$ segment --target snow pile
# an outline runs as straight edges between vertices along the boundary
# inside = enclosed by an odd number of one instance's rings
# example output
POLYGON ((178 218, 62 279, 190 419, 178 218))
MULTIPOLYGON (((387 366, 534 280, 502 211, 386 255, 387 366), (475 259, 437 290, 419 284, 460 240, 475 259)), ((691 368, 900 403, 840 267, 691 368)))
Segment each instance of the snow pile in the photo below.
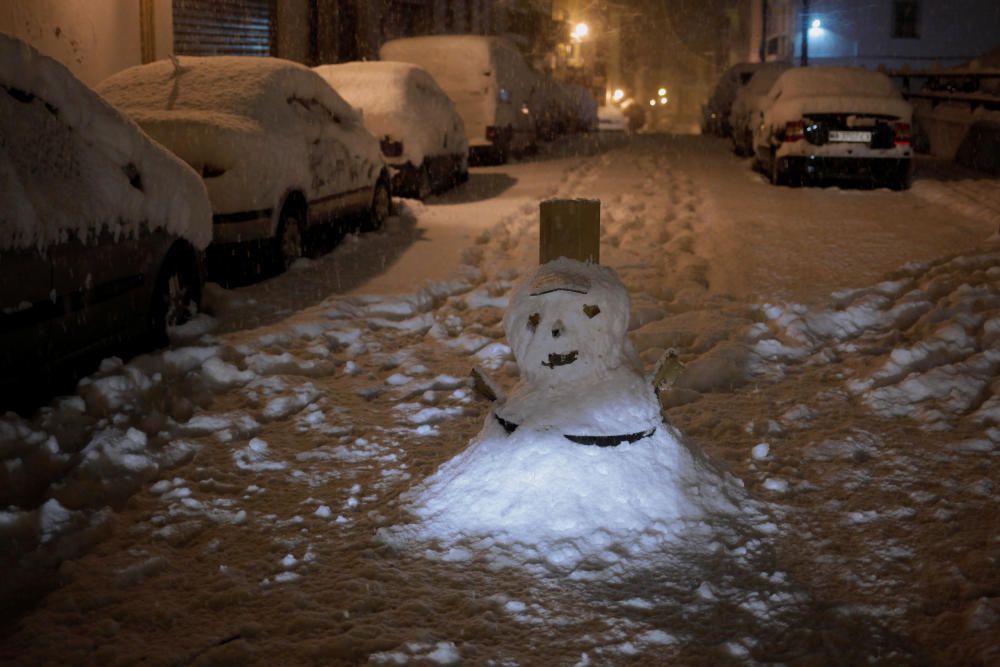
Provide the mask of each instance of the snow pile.
POLYGON ((43 248, 75 238, 92 244, 103 231, 116 238, 134 238, 147 229, 161 229, 187 239, 201 249, 211 241, 211 214, 203 183, 185 164, 152 142, 141 130, 74 77, 62 64, 42 55, 24 43, 0 33, 0 169, 0 249, 43 248))
POLYGON ((102 82, 96 90, 132 117, 143 129, 203 174, 215 213, 228 213, 278 207, 289 190, 305 192, 309 200, 373 185, 381 170, 382 160, 378 142, 365 130, 360 115, 317 74, 302 65, 281 59, 231 56, 183 57, 125 69, 102 82))
POLYGON ((420 523, 382 532, 386 541, 437 540, 446 547, 446 559, 471 557, 469 550, 489 549, 498 562, 517 562, 530 568, 546 568, 586 578, 594 570, 622 571, 633 558, 654 556, 689 532, 706 532, 702 521, 710 514, 733 515, 745 500, 741 485, 697 458, 681 443, 679 433, 663 422, 658 401, 625 334, 630 312, 628 294, 613 270, 560 257, 529 274, 516 289, 503 323, 522 377, 509 398, 501 398, 472 444, 404 498, 420 523))
POLYGON ((884 417, 908 417, 920 421, 930 430, 950 430, 963 421, 994 426, 1000 424, 1000 331, 1000 251, 986 245, 980 253, 942 259, 931 263, 907 265, 889 280, 871 288, 845 291, 834 295, 835 309, 814 311, 797 306, 771 306, 765 310, 779 337, 789 345, 774 346, 770 337, 759 341, 757 351, 773 358, 801 358, 805 356, 865 352, 870 360, 845 383, 848 390, 859 397, 872 412, 884 417))
POLYGON ((450 99, 425 70, 413 64, 396 62, 355 62, 335 65, 324 65, 314 68, 342 97, 360 111, 366 128, 377 138, 387 137, 393 141, 401 141, 403 151, 401 157, 389 159, 392 163, 406 162, 420 166, 427 157, 443 155, 466 155, 468 148, 464 126, 450 99))

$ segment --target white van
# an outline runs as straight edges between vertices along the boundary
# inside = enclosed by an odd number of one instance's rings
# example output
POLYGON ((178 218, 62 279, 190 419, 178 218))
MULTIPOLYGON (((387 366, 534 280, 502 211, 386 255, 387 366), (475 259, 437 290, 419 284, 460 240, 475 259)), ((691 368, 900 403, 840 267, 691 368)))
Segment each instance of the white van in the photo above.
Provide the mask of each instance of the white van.
POLYGON ((535 124, 530 112, 529 99, 535 76, 515 47, 501 38, 471 35, 447 35, 397 39, 385 43, 380 50, 381 60, 415 63, 428 71, 453 101, 464 123, 471 157, 487 157, 500 162, 505 162, 509 154, 523 151, 535 142, 535 124))

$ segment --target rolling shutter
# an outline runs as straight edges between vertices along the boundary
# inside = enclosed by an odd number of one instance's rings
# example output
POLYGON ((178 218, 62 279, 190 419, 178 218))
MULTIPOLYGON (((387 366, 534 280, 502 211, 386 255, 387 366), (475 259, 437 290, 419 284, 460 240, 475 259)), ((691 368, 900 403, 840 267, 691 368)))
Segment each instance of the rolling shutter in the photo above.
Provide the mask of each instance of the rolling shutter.
POLYGON ((173 0, 172 6, 174 29, 174 53, 180 55, 235 55, 268 56, 273 54, 275 39, 272 0, 173 0))

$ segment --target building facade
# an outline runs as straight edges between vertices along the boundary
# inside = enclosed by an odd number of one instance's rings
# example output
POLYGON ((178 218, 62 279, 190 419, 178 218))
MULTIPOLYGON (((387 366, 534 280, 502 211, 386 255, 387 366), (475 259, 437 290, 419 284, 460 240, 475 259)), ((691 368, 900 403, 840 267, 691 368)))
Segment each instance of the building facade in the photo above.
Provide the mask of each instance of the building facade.
POLYGON ((477 34, 505 36, 515 43, 529 59, 539 65, 550 61, 560 28, 553 19, 552 0, 6 0, 0 4, 0 31, 20 38, 63 63, 85 83, 93 85, 121 69, 174 55, 251 55, 280 57, 310 65, 377 58, 379 46, 391 38, 432 34, 477 34))
POLYGON ((955 65, 977 57, 1000 44, 1000 2, 986 0, 752 0, 754 34, 762 36, 760 42, 751 45, 750 56, 755 50, 759 59, 815 65, 853 65, 873 68, 881 66, 891 70, 906 68, 917 69, 955 65))

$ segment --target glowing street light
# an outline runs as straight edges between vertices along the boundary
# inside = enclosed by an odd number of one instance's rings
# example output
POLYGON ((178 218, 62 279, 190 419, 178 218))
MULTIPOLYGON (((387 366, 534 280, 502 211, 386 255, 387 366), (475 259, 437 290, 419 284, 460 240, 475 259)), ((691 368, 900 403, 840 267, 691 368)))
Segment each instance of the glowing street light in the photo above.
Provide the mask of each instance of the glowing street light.
POLYGON ((613 93, 612 98, 615 102, 620 102, 624 98, 625 94, 623 90, 619 88, 620 89, 615 89, 613 93))
POLYGON ((666 89, 664 87, 660 87, 657 92, 657 95, 661 97, 665 96, 667 93, 666 89))
POLYGON ((581 22, 576 24, 570 36, 576 41, 581 41, 587 37, 589 33, 589 27, 586 22, 581 22))
POLYGON ((813 19, 810 24, 808 31, 809 36, 814 37, 820 37, 823 33, 822 24, 820 19, 813 19))
POLYGON ((668 103, 668 99, 666 96, 662 96, 659 100, 660 104, 665 105, 668 103))
POLYGON ((656 102, 657 103, 655 99, 650 99, 649 102, 650 106, 656 106, 656 102))

